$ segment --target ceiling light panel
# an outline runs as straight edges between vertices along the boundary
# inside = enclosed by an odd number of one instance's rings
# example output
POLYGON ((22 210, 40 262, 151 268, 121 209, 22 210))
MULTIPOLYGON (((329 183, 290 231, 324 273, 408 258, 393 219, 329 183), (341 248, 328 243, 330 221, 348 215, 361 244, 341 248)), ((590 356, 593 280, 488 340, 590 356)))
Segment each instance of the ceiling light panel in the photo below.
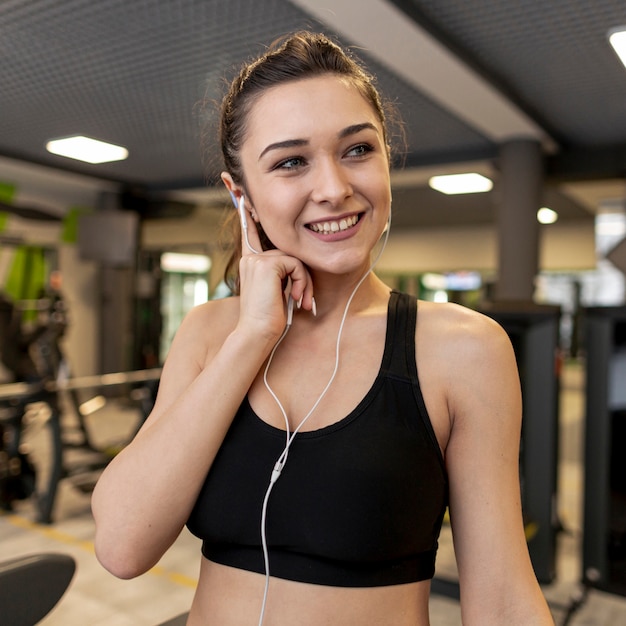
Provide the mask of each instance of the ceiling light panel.
POLYGON ((493 188, 493 183, 489 178, 477 173, 465 173, 459 174, 434 176, 429 179, 429 186, 434 189, 442 193, 449 195, 488 192, 493 188))
POLYGON ((50 141, 46 144, 46 148, 50 153, 94 164, 125 160, 128 156, 128 151, 126 148, 87 137, 83 136, 74 136, 50 141))

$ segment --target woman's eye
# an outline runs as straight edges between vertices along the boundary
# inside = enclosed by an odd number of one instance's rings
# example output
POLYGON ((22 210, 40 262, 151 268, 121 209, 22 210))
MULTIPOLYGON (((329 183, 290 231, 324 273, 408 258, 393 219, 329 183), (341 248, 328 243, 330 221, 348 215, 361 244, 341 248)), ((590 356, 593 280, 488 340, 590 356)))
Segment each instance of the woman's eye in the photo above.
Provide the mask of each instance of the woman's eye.
POLYGON ((275 167, 275 169, 282 169, 287 170, 294 169, 303 165, 305 160, 300 157, 292 157, 279 162, 275 167))
POLYGON ((373 150, 372 146, 368 144, 360 144, 353 147, 347 152, 347 156, 354 157, 358 157, 363 156, 367 154, 373 150))

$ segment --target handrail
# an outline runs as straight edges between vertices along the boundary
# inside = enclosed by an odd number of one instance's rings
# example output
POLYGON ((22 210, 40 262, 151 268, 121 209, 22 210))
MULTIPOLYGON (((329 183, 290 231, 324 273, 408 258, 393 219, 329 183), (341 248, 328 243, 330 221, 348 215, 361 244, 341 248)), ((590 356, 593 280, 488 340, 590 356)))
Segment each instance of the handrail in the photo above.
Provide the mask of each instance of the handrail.
POLYGON ((110 373, 99 375, 85 376, 65 379, 58 381, 52 381, 45 385, 48 391, 93 388, 159 380, 163 368, 153 368, 151 369, 122 372, 110 373))
POLYGON ((19 399, 37 395, 43 392, 53 393, 57 391, 107 387, 133 383, 153 381, 158 380, 161 374, 162 368, 153 368, 144 370, 138 370, 68 378, 52 381, 29 383, 24 382, 0 384, 0 400, 19 399))
POLYGON ((45 390, 44 382, 30 383, 19 382, 21 383, 10 383, 0 384, 0 400, 5 400, 18 399, 37 395, 45 390))

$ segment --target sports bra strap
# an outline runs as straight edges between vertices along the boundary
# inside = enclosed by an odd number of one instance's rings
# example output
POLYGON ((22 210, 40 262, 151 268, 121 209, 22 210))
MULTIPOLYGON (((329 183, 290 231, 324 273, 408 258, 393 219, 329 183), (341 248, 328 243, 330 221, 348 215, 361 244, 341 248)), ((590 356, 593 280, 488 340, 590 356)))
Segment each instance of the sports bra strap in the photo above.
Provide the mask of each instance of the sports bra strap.
POLYGON ((386 345, 392 347, 385 356, 383 367, 387 374, 401 379, 415 381, 417 377, 415 347, 415 336, 417 317, 417 299, 412 296, 393 290, 390 297, 386 345))

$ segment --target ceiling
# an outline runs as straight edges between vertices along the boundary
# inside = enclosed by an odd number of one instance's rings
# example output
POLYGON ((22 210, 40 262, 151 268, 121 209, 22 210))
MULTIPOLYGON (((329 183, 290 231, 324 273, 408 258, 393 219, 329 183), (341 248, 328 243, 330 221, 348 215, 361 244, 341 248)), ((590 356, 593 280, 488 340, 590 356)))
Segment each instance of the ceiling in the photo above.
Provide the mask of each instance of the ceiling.
POLYGON ((107 190, 131 190, 135 198, 154 200, 146 205, 148 215, 159 199, 170 197, 208 205, 225 202, 223 191, 212 187, 220 168, 215 150, 201 151, 201 130, 214 119, 213 109, 198 107, 202 100, 218 100, 233 69, 279 35, 301 28, 320 30, 353 47, 378 77, 381 91, 397 105, 406 124, 408 144, 405 171, 394 173, 395 228, 493 222, 498 201, 498 149, 504 142, 518 137, 536 139, 544 147, 546 180, 545 203, 558 211, 562 219, 589 219, 601 207, 626 208, 626 70, 606 41, 608 29, 626 24, 624 0, 514 0, 498 2, 487 0, 186 0, 3 0, 0 4, 0 182, 16 184, 15 206, 37 197, 44 205, 62 197, 64 184, 107 190), (126 161, 97 165, 83 164, 46 153, 47 140, 79 133, 128 147, 130 155, 126 161), (465 171, 469 168, 494 176, 496 187, 489 194, 449 197, 430 190, 425 184, 431 173, 465 171))

